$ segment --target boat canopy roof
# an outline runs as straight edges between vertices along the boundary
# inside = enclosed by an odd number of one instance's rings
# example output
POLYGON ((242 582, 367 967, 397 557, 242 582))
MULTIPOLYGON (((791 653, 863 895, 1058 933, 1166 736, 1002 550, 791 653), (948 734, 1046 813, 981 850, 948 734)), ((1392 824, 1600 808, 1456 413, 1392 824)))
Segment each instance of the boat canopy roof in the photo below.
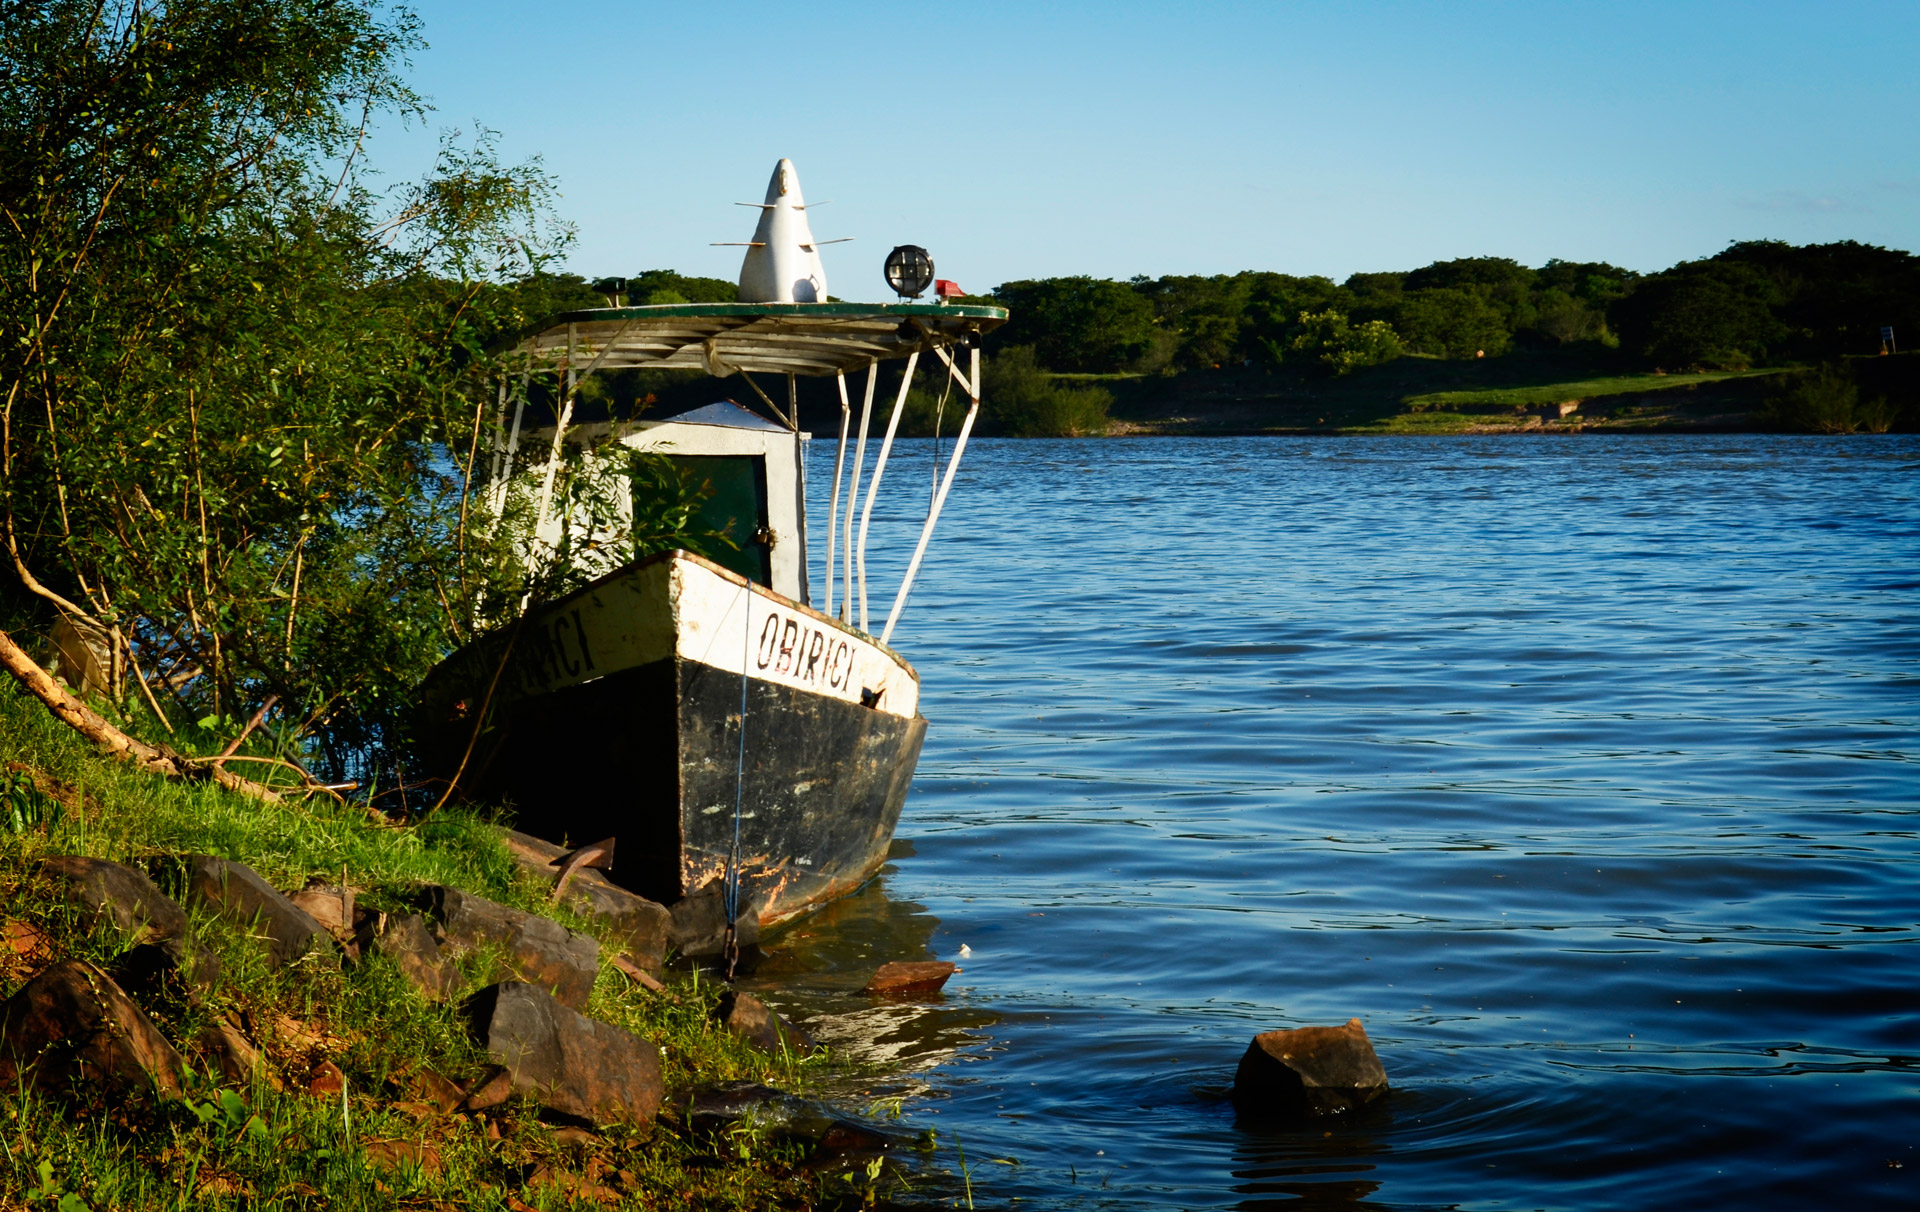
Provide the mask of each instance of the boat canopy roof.
POLYGON ((819 376, 854 371, 880 360, 903 357, 918 350, 957 344, 1006 322, 1006 308, 975 304, 905 303, 832 303, 689 303, 580 310, 555 316, 522 340, 519 348, 536 362, 557 366, 563 362, 584 370, 633 368, 698 369, 722 378, 738 371, 819 376))

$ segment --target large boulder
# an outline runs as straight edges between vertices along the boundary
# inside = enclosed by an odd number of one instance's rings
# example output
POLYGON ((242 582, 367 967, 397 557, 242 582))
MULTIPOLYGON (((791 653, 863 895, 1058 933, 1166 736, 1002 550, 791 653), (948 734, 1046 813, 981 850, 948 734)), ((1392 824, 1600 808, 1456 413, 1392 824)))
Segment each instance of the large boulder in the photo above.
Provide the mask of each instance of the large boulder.
POLYGON ((406 978, 429 1000, 440 1001, 457 994, 464 986, 465 978, 420 914, 384 914, 369 920, 359 945, 363 955, 382 955, 392 960, 406 978))
POLYGON ((1264 1032, 1255 1037, 1239 1064, 1231 1096, 1242 1113, 1279 1116, 1327 1115, 1359 1109, 1388 1091, 1388 1078, 1358 1018, 1340 1027, 1314 1027, 1264 1032))
POLYGON ((122 1096, 155 1093, 172 1098, 182 1093, 185 1071, 183 1059, 146 1016, 106 974, 85 961, 69 960, 54 964, 0 1005, 0 1088, 30 1082, 47 1095, 65 1095, 79 1083, 93 1084, 103 1093, 122 1096))
POLYGON ((577 1013, 541 989, 522 982, 503 982, 478 991, 465 1005, 475 1041, 507 1071, 514 1093, 534 1099, 547 1111, 602 1127, 615 1122, 650 1123, 658 1112, 664 1092, 659 1048, 624 1030, 577 1013))
POLYGON ((493 902, 450 887, 433 885, 423 891, 423 903, 429 918, 433 920, 435 937, 443 945, 466 951, 488 946, 499 946, 508 967, 521 979, 551 991, 564 1004, 575 1009, 584 1009, 599 971, 599 944, 592 937, 566 929, 555 921, 493 902))
POLYGON ((193 983, 208 987, 218 982, 221 972, 218 959, 195 938, 186 913, 141 870, 107 860, 83 856, 53 856, 41 862, 40 873, 57 886, 90 930, 109 922, 136 946, 152 948, 165 964, 181 969, 193 983))
MULTIPOLYGON (((608 927, 607 943, 656 976, 661 972, 668 943, 671 918, 666 907, 621 887, 599 870, 584 867, 574 872, 561 899, 569 909, 608 927)), ((549 884, 558 876, 566 851, 553 843, 516 831, 507 831, 505 841, 516 866, 549 884)))
POLYGON ((207 855, 188 855, 161 861, 161 874, 176 883, 183 900, 200 906, 262 940, 272 964, 281 968, 316 952, 331 958, 338 954, 328 931, 246 864, 207 855))

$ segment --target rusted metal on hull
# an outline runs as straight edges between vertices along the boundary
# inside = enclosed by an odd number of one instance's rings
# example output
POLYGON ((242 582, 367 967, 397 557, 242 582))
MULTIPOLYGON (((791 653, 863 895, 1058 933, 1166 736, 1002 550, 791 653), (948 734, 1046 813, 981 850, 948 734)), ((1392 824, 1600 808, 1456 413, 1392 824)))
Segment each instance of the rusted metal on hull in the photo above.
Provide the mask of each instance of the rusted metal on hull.
MULTIPOLYGON (((731 848, 739 747, 740 674, 675 657, 511 703, 497 712, 487 754, 476 755, 471 794, 512 803, 521 829, 564 845, 610 836, 619 838, 611 879, 668 905, 723 876, 731 848)), ((741 787, 743 903, 754 904, 765 927, 860 887, 884 861, 925 735, 925 718, 910 719, 756 678, 748 680, 745 779, 741 787)))

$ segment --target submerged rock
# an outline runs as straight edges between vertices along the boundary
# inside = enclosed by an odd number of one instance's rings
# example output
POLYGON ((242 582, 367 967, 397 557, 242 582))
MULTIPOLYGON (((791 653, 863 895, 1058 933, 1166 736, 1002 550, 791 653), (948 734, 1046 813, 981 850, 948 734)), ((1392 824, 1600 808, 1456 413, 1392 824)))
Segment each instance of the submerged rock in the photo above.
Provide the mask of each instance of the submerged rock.
POLYGON ((463 951, 489 946, 501 947, 508 967, 521 979, 551 991, 562 1003, 575 1009, 584 1008, 599 972, 599 945, 595 938, 568 930, 555 921, 493 902, 450 887, 430 886, 422 896, 438 942, 463 951))
MULTIPOLYGON (((619 886, 598 869, 577 868, 562 895, 562 902, 575 912, 605 924, 611 932, 608 941, 640 967, 656 975, 661 972, 669 940, 671 917, 668 908, 619 886)), ((548 884, 556 879, 567 852, 557 845, 518 831, 508 831, 504 840, 516 865, 548 884)))
POLYGON ((58 885, 90 930, 108 922, 140 947, 152 948, 152 962, 144 954, 129 961, 133 970, 177 967, 195 984, 212 987, 222 975, 219 960, 196 940, 185 911, 139 869, 97 858, 70 855, 47 858, 40 866, 40 873, 58 885))
POLYGON ((871 994, 912 995, 937 992, 957 969, 954 963, 942 961, 922 962, 891 962, 881 965, 862 991, 871 994))
POLYGON ((1387 1092, 1388 1078, 1358 1018, 1340 1027, 1317 1027, 1269 1031, 1256 1036, 1240 1062, 1231 1095, 1239 1111, 1280 1116, 1327 1115, 1358 1109, 1387 1092))
POLYGON ((686 1119, 693 1131, 709 1134, 720 1133, 741 1125, 751 1127, 756 1134, 777 1140, 796 1141, 815 1145, 815 1152, 838 1155, 883 1153, 895 1143, 882 1132, 841 1116, 820 1105, 769 1086, 753 1083, 731 1083, 699 1092, 688 1102, 686 1119))
POLYGON ((272 963, 283 968, 314 952, 332 957, 337 953, 331 934, 246 864, 207 855, 187 855, 174 860, 162 860, 163 873, 175 879, 183 897, 263 940, 272 963))
POLYGON ((507 1070, 513 1092, 533 1099, 550 1112, 600 1126, 620 1121, 648 1123, 656 1116, 664 1094, 659 1048, 620 1028, 581 1015, 533 985, 514 981, 492 985, 477 993, 465 1004, 474 1040, 507 1070))
POLYGON ((183 1059, 146 1016, 103 971, 83 961, 69 960, 54 964, 0 1005, 0 1088, 30 1083, 47 1095, 65 1095, 78 1083, 92 1084, 109 1094, 136 1095, 154 1092, 173 1098, 182 1092, 185 1072, 183 1059))
POLYGON ((716 1007, 714 1018, 728 1031, 776 1057, 785 1052, 802 1056, 814 1050, 814 1041, 801 1029, 788 1022, 752 994, 731 991, 723 995, 716 1007))

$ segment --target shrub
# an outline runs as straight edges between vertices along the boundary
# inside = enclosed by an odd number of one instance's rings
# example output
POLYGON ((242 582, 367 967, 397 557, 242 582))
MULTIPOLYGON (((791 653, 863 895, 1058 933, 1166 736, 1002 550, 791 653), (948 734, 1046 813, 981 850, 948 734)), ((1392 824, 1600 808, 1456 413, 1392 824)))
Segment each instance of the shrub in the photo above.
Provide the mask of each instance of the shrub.
POLYGON ((983 369, 983 406, 1004 435, 1020 437, 1074 437, 1095 436, 1106 433, 1112 394, 1100 387, 1061 387, 1039 365, 1032 347, 1016 346, 1002 350, 988 359, 983 369))
POLYGON ((1895 422, 1897 410, 1882 396, 1862 402, 1858 386, 1846 371, 1830 364, 1792 376, 1785 391, 1769 400, 1762 419, 1773 425, 1791 431, 1836 434, 1889 432, 1895 422))
POLYGON ((1317 314, 1302 311, 1298 316, 1299 329, 1287 347, 1292 353, 1317 355, 1317 360, 1339 377, 1360 368, 1380 364, 1400 357, 1403 351, 1398 335, 1386 321, 1373 320, 1357 325, 1351 324, 1347 316, 1339 311, 1328 310, 1317 314))

